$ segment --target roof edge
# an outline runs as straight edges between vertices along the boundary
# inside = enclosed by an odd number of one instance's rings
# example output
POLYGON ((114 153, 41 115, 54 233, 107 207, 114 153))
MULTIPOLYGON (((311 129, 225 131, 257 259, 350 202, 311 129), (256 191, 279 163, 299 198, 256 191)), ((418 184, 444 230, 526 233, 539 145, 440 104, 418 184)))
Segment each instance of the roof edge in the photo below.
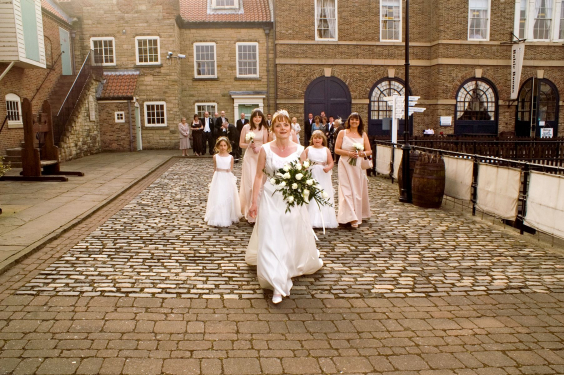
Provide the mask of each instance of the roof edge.
POLYGON ((193 22, 183 19, 181 15, 176 16, 176 22, 179 28, 186 29, 218 29, 235 28, 242 29, 264 28, 273 29, 273 21, 258 21, 254 22, 248 21, 203 21, 193 22))

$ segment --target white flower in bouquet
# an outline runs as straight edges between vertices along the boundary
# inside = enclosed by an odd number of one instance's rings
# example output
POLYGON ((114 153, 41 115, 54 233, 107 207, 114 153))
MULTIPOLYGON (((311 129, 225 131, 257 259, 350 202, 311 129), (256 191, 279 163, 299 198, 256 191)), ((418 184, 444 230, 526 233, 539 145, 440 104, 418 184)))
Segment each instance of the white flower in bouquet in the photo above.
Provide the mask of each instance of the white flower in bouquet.
POLYGON ((275 192, 279 192, 282 196, 287 205, 286 212, 290 212, 292 207, 299 206, 315 201, 319 206, 324 205, 332 205, 330 201, 323 196, 324 191, 313 177, 311 171, 307 168, 314 164, 308 161, 301 164, 297 161, 293 161, 277 171, 273 175, 269 176, 269 180, 276 188, 275 192))
POLYGON ((327 192, 323 191, 322 196, 324 199, 328 199, 329 198, 329 194, 327 192))
POLYGON ((252 143, 254 142, 255 134, 254 132, 248 132, 245 137, 246 141, 252 143))
MULTIPOLYGON (((356 152, 364 151, 364 145, 361 143, 354 143, 353 146, 356 152)), ((349 158, 349 164, 353 166, 356 166, 357 159, 353 158, 349 158)))

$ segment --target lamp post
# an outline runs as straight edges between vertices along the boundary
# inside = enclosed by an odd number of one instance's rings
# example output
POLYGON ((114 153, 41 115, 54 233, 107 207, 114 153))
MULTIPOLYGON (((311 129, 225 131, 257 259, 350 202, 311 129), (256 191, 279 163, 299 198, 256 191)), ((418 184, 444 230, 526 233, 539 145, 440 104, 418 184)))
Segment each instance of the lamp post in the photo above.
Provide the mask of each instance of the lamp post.
POLYGON ((410 172, 410 152, 411 148, 409 142, 409 118, 410 120, 409 111, 409 68, 410 64, 409 57, 409 0, 406 0, 405 29, 405 95, 405 107, 404 116, 405 120, 404 125, 404 144, 402 148, 403 152, 402 163, 402 176, 403 184, 399 200, 405 203, 412 203, 412 188, 410 172))

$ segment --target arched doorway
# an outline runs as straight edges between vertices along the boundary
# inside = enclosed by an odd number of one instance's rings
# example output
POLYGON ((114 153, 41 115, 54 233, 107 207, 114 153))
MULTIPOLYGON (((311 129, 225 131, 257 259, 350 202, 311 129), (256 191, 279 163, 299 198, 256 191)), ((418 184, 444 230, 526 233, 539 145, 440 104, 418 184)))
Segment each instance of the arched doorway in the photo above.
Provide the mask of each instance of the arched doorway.
MULTIPOLYGON (((385 78, 376 82, 370 92, 370 102, 368 119, 368 134, 375 136, 391 136, 391 126, 392 108, 385 100, 385 98, 394 95, 405 96, 405 82, 397 78, 385 78)), ((399 119, 398 136, 403 135, 404 131, 405 120, 399 119)), ((413 125, 411 121, 409 132, 413 135, 413 125)))
POLYGON ((341 80, 335 77, 319 77, 310 83, 305 93, 304 112, 304 118, 307 119, 310 112, 315 115, 319 115, 323 110, 328 116, 340 117, 346 119, 351 112, 351 97, 350 92, 346 84, 341 80))
POLYGON ((483 78, 471 78, 463 83, 458 90, 456 98, 455 117, 455 127, 454 131, 456 135, 497 135, 498 129, 498 95, 494 84, 488 80, 483 78))
POLYGON ((556 86, 550 81, 546 79, 529 78, 522 86, 519 92, 515 129, 516 137, 541 137, 541 129, 552 129, 552 136, 556 137, 558 132, 559 102, 559 95, 556 86))

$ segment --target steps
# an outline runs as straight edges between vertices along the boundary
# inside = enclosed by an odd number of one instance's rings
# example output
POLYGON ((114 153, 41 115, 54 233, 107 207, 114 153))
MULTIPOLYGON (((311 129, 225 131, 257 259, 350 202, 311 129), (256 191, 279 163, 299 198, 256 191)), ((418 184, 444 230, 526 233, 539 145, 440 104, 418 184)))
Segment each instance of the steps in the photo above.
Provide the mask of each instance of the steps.
POLYGON ((10 163, 11 168, 22 168, 22 161, 21 156, 22 152, 22 148, 12 148, 6 150, 6 156, 4 156, 4 162, 5 164, 10 163))
POLYGON ((60 76, 57 82, 51 91, 48 100, 51 106, 52 114, 54 118, 56 116, 76 78, 76 75, 60 76))

